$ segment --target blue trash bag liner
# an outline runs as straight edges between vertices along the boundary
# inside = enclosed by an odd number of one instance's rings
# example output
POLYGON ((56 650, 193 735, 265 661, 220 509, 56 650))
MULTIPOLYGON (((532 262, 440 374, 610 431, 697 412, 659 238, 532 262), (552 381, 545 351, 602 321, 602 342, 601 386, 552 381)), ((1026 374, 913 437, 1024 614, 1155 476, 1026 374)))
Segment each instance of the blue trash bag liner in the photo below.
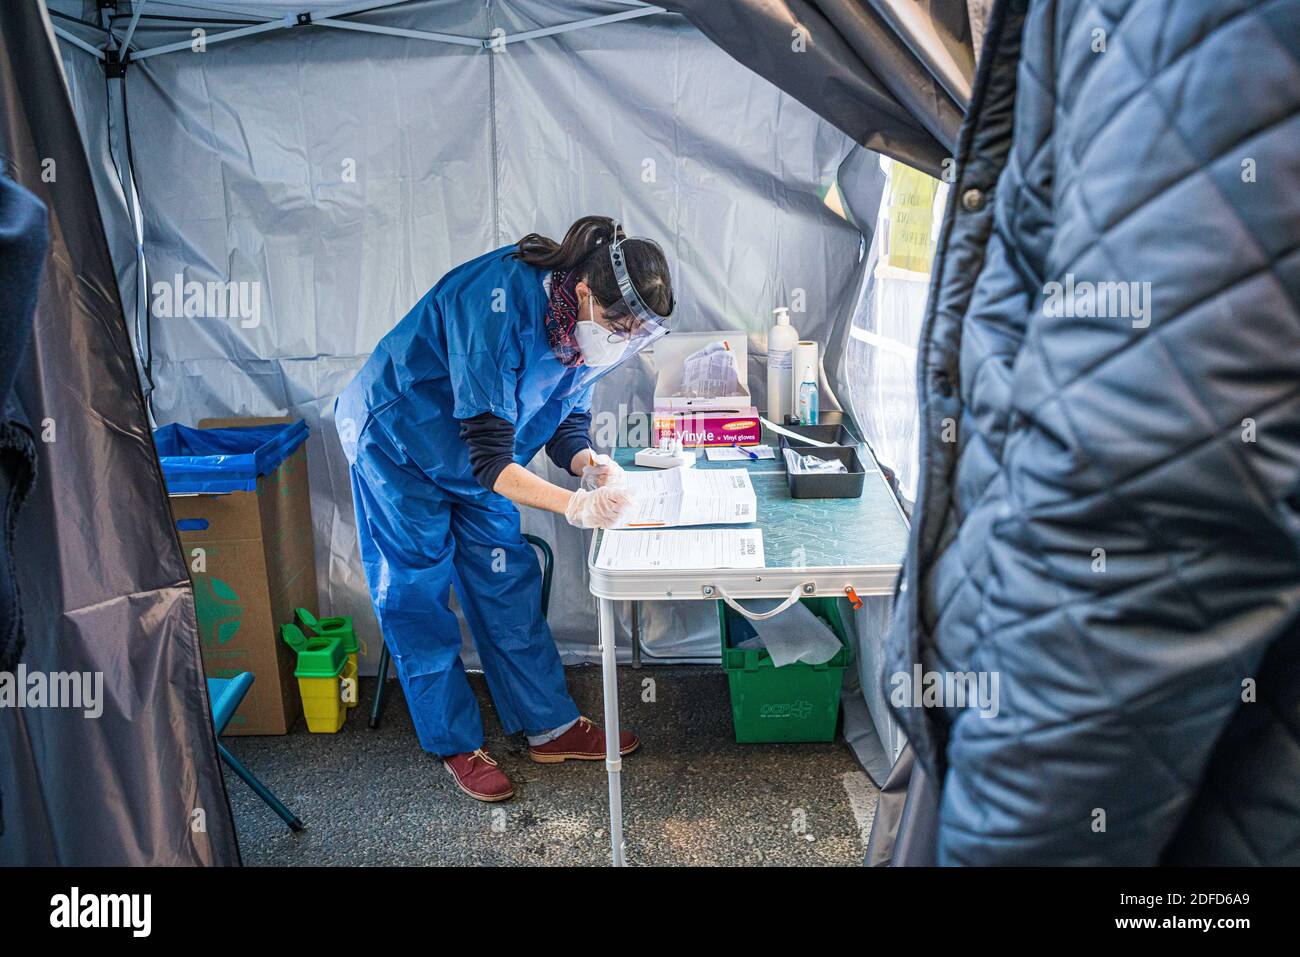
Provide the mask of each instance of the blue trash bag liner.
POLYGON ((177 424, 165 426, 154 432, 154 438, 168 492, 172 494, 213 494, 255 490, 258 476, 270 474, 306 440, 309 431, 304 419, 293 423, 238 427, 199 429, 177 424))

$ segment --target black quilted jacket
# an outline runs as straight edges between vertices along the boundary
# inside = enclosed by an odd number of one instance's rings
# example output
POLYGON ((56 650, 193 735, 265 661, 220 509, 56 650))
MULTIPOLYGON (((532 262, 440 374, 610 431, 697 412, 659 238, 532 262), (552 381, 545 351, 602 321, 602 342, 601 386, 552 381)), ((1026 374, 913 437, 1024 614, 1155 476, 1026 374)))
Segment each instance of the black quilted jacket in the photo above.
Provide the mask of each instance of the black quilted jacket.
POLYGON ((920 347, 922 481, 889 647, 890 672, 997 674, 998 707, 897 707, 922 767, 940 782, 938 860, 958 864, 1300 863, 1300 0, 1000 0, 993 13, 965 126, 920 347))

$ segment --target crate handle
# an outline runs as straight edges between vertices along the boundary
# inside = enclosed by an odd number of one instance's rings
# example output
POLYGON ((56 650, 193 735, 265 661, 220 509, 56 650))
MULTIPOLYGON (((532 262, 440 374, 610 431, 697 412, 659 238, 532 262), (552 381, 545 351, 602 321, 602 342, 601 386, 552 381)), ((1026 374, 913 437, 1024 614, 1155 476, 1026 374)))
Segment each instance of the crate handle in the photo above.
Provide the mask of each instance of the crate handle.
POLYGON ((720 596, 727 605, 746 618, 752 621, 763 621, 773 618, 788 609, 804 595, 805 588, 811 586, 813 582, 807 582, 795 586, 788 598, 775 608, 765 612, 752 612, 744 607, 737 601, 729 596, 720 585, 713 585, 715 593, 720 596))

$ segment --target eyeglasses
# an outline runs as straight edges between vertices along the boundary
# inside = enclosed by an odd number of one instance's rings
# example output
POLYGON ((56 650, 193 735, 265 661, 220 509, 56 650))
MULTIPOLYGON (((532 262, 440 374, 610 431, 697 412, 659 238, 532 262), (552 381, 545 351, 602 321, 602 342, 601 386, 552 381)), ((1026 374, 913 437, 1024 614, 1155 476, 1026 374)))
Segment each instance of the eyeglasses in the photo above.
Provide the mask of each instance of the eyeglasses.
POLYGON ((608 309, 601 317, 603 326, 610 331, 609 339, 610 343, 625 342, 632 338, 641 324, 634 316, 625 316, 611 317, 607 315, 608 309))

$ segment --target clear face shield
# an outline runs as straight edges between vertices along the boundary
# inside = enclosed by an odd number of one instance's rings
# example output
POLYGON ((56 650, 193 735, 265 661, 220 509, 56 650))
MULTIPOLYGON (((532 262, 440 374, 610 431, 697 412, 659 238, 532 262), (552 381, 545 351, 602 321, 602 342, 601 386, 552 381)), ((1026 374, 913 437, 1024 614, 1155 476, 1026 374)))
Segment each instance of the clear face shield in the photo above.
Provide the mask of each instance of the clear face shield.
POLYGON ((621 239, 609 245, 609 254, 615 277, 622 295, 620 300, 601 309, 590 296, 586 308, 580 310, 573 332, 575 340, 581 353, 581 363, 572 370, 571 383, 565 395, 587 388, 668 333, 665 316, 658 315, 643 302, 631 279, 621 247, 628 239, 621 239))

